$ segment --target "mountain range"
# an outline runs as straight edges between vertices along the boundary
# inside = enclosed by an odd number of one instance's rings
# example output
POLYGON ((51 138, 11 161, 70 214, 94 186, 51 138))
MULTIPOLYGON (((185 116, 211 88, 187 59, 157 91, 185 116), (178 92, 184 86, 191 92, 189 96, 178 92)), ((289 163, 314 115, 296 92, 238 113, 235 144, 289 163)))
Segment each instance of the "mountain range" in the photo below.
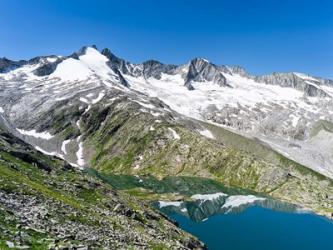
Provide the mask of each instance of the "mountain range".
MULTIPOLYGON (((328 217, 333 215, 333 81, 296 72, 280 73, 258 76, 252 75, 240 66, 217 65, 202 58, 196 58, 182 65, 164 64, 155 60, 150 60, 137 64, 131 63, 114 55, 109 49, 98 50, 95 46, 82 48, 69 56, 42 56, 27 60, 13 61, 6 58, 0 58, 0 129, 9 136, 29 146, 28 152, 35 151, 68 165, 71 170, 80 172, 90 168, 105 174, 123 174, 135 176, 150 175, 160 179, 170 176, 193 176, 211 179, 227 186, 240 188, 264 194, 276 199, 289 202, 328 217)), ((19 156, 14 152, 14 158, 19 156)))

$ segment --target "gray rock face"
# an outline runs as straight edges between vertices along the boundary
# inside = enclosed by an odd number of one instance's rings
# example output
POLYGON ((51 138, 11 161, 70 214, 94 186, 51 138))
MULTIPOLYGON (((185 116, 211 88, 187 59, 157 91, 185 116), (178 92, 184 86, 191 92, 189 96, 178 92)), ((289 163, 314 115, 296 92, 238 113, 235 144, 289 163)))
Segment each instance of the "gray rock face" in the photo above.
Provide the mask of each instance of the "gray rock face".
POLYGON ((144 62, 140 64, 134 64, 127 62, 124 60, 116 56, 107 48, 104 48, 101 53, 109 59, 109 60, 108 64, 110 68, 119 70, 119 72, 136 77, 142 76, 146 79, 150 78, 151 77, 158 79, 160 79, 162 73, 171 73, 178 67, 174 65, 169 65, 163 64, 155 60, 149 60, 144 62))
POLYGON ((251 78, 250 74, 242 67, 238 65, 236 65, 234 66, 229 67, 230 70, 232 72, 230 73, 237 74, 244 77, 251 78))
POLYGON ((118 69, 121 73, 126 74, 130 74, 133 72, 130 72, 129 67, 130 63, 129 63, 122 59, 116 56, 107 48, 106 48, 102 50, 101 54, 108 58, 109 60, 109 62, 107 62, 108 66, 113 69, 118 69))
MULTIPOLYGON (((37 76, 46 76, 52 74, 60 63, 69 58, 73 58, 74 59, 79 60, 79 57, 85 54, 88 47, 84 46, 76 52, 68 56, 63 57, 59 58, 55 56, 49 56, 49 58, 56 58, 56 61, 52 62, 47 61, 47 57, 36 57, 30 60, 29 59, 29 64, 38 64, 42 65, 32 72, 37 76)), ((96 49, 97 49, 95 45, 91 46, 96 49)))
POLYGON ((121 72, 116 68, 114 68, 114 72, 117 74, 118 78, 118 79, 120 83, 121 84, 126 87, 130 87, 130 85, 123 76, 121 72))
POLYGON ((59 64, 64 60, 62 59, 58 59, 58 60, 52 63, 50 62, 46 63, 39 67, 35 70, 34 69, 34 74, 38 76, 46 76, 52 74, 56 69, 58 65, 59 64))
MULTIPOLYGON (((230 127, 242 133, 262 135, 266 138, 275 137, 304 141, 308 140, 312 124, 320 118, 332 122, 332 98, 328 98, 333 92, 326 90, 326 86, 333 86, 333 81, 297 73, 277 73, 261 76, 253 76, 247 73, 244 68, 237 66, 228 67, 218 66, 200 58, 194 59, 187 64, 179 66, 166 64, 153 60, 148 61, 138 64, 133 64, 115 56, 109 49, 105 49, 101 52, 107 59, 106 75, 87 67, 88 77, 70 80, 46 77, 56 70, 59 63, 68 58, 79 60, 81 55, 87 53, 87 46, 83 48, 69 56, 56 59, 51 56, 45 57, 36 57, 28 61, 11 61, 5 58, 0 59, 0 70, 8 72, 0 75, 0 108, 0 126, 23 129, 29 131, 35 129, 38 133, 49 129, 45 127, 38 127, 35 122, 40 120, 41 114, 50 113, 50 107, 60 104, 69 106, 65 101, 76 100, 75 105, 69 109, 70 115, 62 112, 57 122, 66 121, 66 127, 73 129, 68 130, 62 139, 73 139, 70 144, 73 148, 73 152, 77 151, 77 136, 80 128, 76 123, 84 113, 99 101, 99 96, 119 101, 117 97, 109 94, 115 90, 124 89, 129 94, 129 98, 143 104, 143 108, 151 108, 154 115, 166 115, 172 109, 184 115, 213 122, 230 127), (154 95, 169 106, 168 111, 159 108, 155 103, 145 102, 154 95), (201 82, 216 85, 207 91, 199 88, 201 82), (188 104, 177 91, 184 87, 184 94, 191 100, 188 104), (290 98, 288 91, 296 93, 292 89, 301 90, 290 98), (198 92, 185 91, 185 87, 192 91, 198 85, 198 92), (31 77, 31 72, 41 77, 31 77), (269 85, 281 86, 285 89, 273 87, 269 85), (201 99, 195 99, 198 93, 201 99), (192 111, 197 114, 191 116, 192 111), (172 91, 168 92, 169 85, 172 91), (9 71, 16 68, 15 72, 9 71)), ((51 147, 55 139, 47 141, 31 136, 24 136, 30 139, 29 143, 42 142, 38 146, 49 152, 63 153, 60 149, 62 141, 58 140, 55 148, 51 147)), ((319 166, 324 166, 328 169, 332 166, 331 161, 324 162, 320 160, 319 166)), ((63 128, 57 127, 49 133, 58 133, 63 128)), ((76 162, 75 153, 70 160, 76 162)))
MULTIPOLYGON (((88 47, 89 46, 85 46, 83 47, 76 52, 75 52, 66 58, 71 58, 76 59, 78 60, 80 56, 84 55, 85 54, 88 47)), ((94 48, 97 50, 96 46, 94 45, 91 47, 94 48)))
POLYGON ((231 87, 227 83, 226 79, 222 73, 219 67, 215 65, 210 63, 204 59, 198 58, 196 58, 191 61, 189 65, 189 69, 187 74, 185 78, 185 85, 189 90, 193 90, 194 89, 191 83, 192 81, 199 82, 212 81, 222 87, 226 87, 224 86, 231 87))
POLYGON ((317 81, 305 80, 293 73, 273 73, 273 74, 254 77, 255 80, 259 82, 263 82, 267 84, 276 85, 278 85, 284 87, 290 87, 301 91, 305 93, 306 96, 315 97, 313 96, 323 97, 327 97, 328 95, 327 93, 316 86, 316 85, 312 83, 317 81))
POLYGON ((8 59, 4 57, 5 58, 0 58, 0 73, 4 73, 8 71, 12 70, 21 66, 25 64, 27 62, 23 60, 19 61, 13 61, 8 59))
POLYGON ((178 67, 174 65, 166 65, 159 62, 155 60, 148 60, 142 64, 143 71, 142 73, 145 78, 147 78, 152 77, 157 79, 161 79, 161 74, 164 73, 171 73, 172 75, 173 71, 178 67))
MULTIPOLYGON (((129 75, 136 77, 143 77, 147 79, 151 77, 157 79, 161 79, 162 73, 173 75, 179 73, 179 72, 183 66, 179 66, 170 64, 164 64, 155 60, 149 60, 144 62, 140 64, 132 64, 114 55, 108 48, 102 50, 102 54, 106 56, 109 60, 108 64, 110 68, 114 69, 118 69, 121 73, 129 75)), ((208 62, 204 59, 197 58, 192 60, 189 64, 188 68, 188 72, 184 76, 184 85, 190 90, 194 89, 191 83, 192 81, 199 82, 209 81, 217 84, 222 87, 230 87, 226 79, 223 74, 223 72, 230 72, 225 66, 218 66, 208 62)))

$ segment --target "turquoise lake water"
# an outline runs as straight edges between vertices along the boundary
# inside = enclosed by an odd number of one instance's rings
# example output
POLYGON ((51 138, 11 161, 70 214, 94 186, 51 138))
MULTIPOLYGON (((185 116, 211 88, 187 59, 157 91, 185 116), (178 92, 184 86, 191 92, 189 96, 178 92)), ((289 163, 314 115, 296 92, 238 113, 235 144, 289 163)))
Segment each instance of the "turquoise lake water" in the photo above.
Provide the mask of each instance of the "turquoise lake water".
POLYGON ((246 190, 226 187, 212 180, 195 177, 169 177, 159 180, 151 176, 104 175, 92 169, 87 169, 88 173, 99 178, 116 189, 121 190, 136 188, 142 188, 158 194, 169 193, 183 194, 187 199, 180 201, 162 204, 158 201, 151 203, 155 208, 159 209, 169 217, 178 222, 180 227, 199 238, 212 250, 333 250, 333 222, 322 217, 309 213, 298 213, 299 209, 294 205, 271 199, 267 197, 263 200, 252 201, 225 207, 228 198, 232 197, 254 195, 258 197, 263 195, 246 190), (189 199, 190 196, 197 194, 213 194, 219 192, 226 194, 215 198, 189 199))
POLYGON ((203 221, 197 222, 185 216, 174 211, 165 211, 169 217, 178 222, 180 227, 199 238, 212 250, 228 249, 237 250, 249 249, 264 250, 296 250, 300 249, 305 250, 333 250, 333 223, 329 220, 312 214, 284 212, 276 211, 258 206, 252 206, 239 213, 225 214, 220 214, 214 215, 203 221))

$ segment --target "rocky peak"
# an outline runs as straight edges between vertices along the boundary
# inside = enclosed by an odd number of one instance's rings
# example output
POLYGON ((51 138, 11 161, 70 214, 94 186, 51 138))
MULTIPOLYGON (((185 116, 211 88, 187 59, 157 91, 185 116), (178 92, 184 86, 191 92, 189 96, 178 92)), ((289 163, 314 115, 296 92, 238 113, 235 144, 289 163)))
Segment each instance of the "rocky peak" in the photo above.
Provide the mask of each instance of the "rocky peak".
POLYGON ((109 62, 107 62, 108 66, 114 70, 114 71, 118 71, 121 73, 133 75, 132 74, 130 70, 130 63, 129 63, 113 54, 110 49, 106 48, 104 48, 101 53, 103 55, 109 59, 109 62))
POLYGON ((299 74, 294 73, 290 72, 291 73, 275 73, 267 75, 259 76, 253 78, 258 82, 262 82, 267 84, 278 85, 282 87, 289 87, 294 88, 303 92, 304 92, 305 96, 310 96, 329 97, 329 95, 323 90, 318 86, 322 83, 314 78, 307 76, 302 76, 299 74))
POLYGON ((207 60, 203 58, 195 58, 190 61, 190 66, 194 67, 199 71, 203 69, 211 63, 207 60))
POLYGON ((224 71, 217 65, 211 63, 205 59, 199 58, 195 58, 189 63, 189 67, 187 75, 185 77, 185 85, 189 90, 193 90, 194 88, 192 84, 192 82, 203 82, 207 81, 209 82, 213 82, 221 86, 228 86, 227 81, 222 72, 224 71))
MULTIPOLYGON (((81 48, 76 52, 75 52, 68 57, 75 59, 77 59, 78 60, 80 56, 85 55, 87 50, 90 47, 88 46, 84 46, 81 48)), ((91 45, 93 46, 89 46, 97 50, 97 47, 95 45, 91 45)))
POLYGON ((21 66, 27 62, 23 60, 17 61, 13 61, 5 57, 2 58, 0 58, 0 73, 4 73, 6 72, 14 69, 21 66))
POLYGON ((251 77, 245 69, 245 68, 242 67, 238 65, 232 65, 234 66, 230 66, 229 68, 231 72, 232 73, 237 74, 241 76, 251 78, 251 77))
POLYGON ((149 60, 142 63, 142 75, 146 78, 148 78, 152 77, 157 79, 161 79, 162 73, 173 74, 175 69, 178 67, 174 65, 172 65, 164 64, 158 61, 154 60, 149 60))
POLYGON ((103 55, 109 59, 111 63, 112 62, 114 64, 119 64, 123 61, 125 60, 119 58, 111 52, 111 50, 107 48, 104 48, 101 53, 103 55))

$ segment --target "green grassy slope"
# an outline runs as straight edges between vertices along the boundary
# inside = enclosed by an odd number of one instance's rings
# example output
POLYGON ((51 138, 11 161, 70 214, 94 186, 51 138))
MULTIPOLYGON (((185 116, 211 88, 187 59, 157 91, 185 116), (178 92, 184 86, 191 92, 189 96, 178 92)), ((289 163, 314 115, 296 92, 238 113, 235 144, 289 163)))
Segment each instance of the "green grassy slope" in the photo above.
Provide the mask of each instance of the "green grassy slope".
MULTIPOLYGON (((257 141, 248 139, 213 125, 205 124, 217 138, 217 140, 211 140, 200 135, 197 131, 201 125, 194 125, 171 113, 161 116, 156 116, 143 108, 138 104, 129 100, 127 96, 118 96, 116 101, 108 103, 108 98, 115 98, 107 95, 102 101, 91 107, 88 112, 76 117, 67 118, 63 116, 67 109, 79 109, 79 104, 75 102, 62 108, 57 107, 50 111, 52 118, 60 122, 55 125, 51 123, 44 127, 49 131, 58 131, 62 137, 66 130, 75 131, 75 121, 80 118, 80 132, 84 141, 84 152, 89 166, 94 168, 105 174, 117 174, 140 175, 150 174, 160 179, 169 176, 194 176, 214 179, 227 186, 243 188, 257 192, 265 193, 277 198, 304 206, 326 216, 330 216, 333 211, 333 202, 331 198, 333 193, 333 184, 331 180, 295 162, 290 160, 257 141), (57 119, 58 115, 64 119, 57 119), (63 126, 64 130, 58 130, 63 126)), ((70 138, 76 138, 73 133, 70 138)))
POLYGON ((41 154, 25 143, 7 133, 0 130, 0 249, 6 249, 13 244, 17 247, 29 247, 33 249, 68 248, 87 246, 98 248, 104 247, 109 249, 124 248, 174 249, 179 248, 202 248, 201 243, 191 236, 177 228, 174 224, 167 220, 160 214, 151 209, 149 205, 134 198, 125 193, 115 191, 111 186, 105 184, 93 177, 74 169, 62 160, 41 154))

